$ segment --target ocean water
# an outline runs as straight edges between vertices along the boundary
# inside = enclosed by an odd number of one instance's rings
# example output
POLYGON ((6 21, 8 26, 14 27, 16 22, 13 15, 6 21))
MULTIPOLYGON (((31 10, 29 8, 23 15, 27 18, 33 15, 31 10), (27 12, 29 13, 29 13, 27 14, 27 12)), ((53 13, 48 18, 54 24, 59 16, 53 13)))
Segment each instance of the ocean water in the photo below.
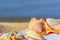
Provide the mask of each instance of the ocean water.
POLYGON ((60 0, 0 0, 0 17, 47 17, 60 18, 60 0))

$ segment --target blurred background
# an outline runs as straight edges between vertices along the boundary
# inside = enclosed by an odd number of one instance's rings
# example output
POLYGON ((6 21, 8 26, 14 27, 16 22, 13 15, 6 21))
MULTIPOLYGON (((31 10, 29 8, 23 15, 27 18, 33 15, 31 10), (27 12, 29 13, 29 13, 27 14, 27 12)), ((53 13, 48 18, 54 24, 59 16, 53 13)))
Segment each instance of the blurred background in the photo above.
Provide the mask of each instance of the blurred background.
POLYGON ((0 17, 16 17, 14 18, 18 17, 16 18, 21 17, 47 17, 60 18, 60 0, 0 0, 0 17))
POLYGON ((44 18, 47 18, 50 17, 50 18, 60 18, 60 0, 0 0, 0 25, 2 25, 2 26, 0 26, 1 32, 5 33, 6 32, 14 31, 14 30, 19 31, 22 30, 23 28, 28 27, 28 23, 31 17, 44 17, 44 18), (20 23, 7 23, 7 22, 20 22, 20 23), (26 21, 26 22, 25 22, 26 21), (3 23, 2 22, 3 22, 3 23), (22 22, 22 23, 21 22, 22 22), (9 28, 8 28, 9 27, 9 28))
POLYGON ((36 17, 42 17, 49 18, 47 17, 54 18, 60 18, 60 0, 0 0, 0 21, 8 21, 6 20, 14 22, 15 21, 19 21, 30 20, 27 18, 36 17))

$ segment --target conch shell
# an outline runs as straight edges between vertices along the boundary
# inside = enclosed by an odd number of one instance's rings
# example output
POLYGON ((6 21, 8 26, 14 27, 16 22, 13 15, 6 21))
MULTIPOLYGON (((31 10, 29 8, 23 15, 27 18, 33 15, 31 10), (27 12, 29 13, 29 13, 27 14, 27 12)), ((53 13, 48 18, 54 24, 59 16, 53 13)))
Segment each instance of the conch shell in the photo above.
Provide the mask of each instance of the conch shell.
POLYGON ((53 33, 60 33, 60 29, 59 31, 51 27, 48 23, 45 18, 35 19, 37 18, 32 18, 30 22, 29 23, 29 30, 33 30, 41 34, 41 35, 53 33))

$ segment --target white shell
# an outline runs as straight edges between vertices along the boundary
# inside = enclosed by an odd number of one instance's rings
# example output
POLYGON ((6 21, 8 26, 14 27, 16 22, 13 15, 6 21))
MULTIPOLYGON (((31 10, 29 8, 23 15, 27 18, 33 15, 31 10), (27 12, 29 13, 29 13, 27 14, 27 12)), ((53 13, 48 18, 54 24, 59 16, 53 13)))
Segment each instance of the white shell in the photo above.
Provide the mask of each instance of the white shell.
POLYGON ((59 21, 53 18, 48 18, 46 19, 48 24, 53 28, 57 26, 55 25, 59 25, 60 23, 59 21))
POLYGON ((40 40, 44 40, 44 39, 41 35, 34 31, 30 30, 26 32, 26 36, 29 36, 31 38, 40 40))

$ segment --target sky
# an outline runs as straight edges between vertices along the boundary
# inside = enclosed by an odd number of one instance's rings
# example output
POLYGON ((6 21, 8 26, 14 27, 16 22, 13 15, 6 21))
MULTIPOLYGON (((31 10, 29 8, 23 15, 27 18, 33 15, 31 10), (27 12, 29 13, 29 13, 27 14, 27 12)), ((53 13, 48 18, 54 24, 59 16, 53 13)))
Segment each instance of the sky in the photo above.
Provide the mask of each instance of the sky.
POLYGON ((60 18, 60 0, 0 0, 0 17, 51 17, 60 18))

